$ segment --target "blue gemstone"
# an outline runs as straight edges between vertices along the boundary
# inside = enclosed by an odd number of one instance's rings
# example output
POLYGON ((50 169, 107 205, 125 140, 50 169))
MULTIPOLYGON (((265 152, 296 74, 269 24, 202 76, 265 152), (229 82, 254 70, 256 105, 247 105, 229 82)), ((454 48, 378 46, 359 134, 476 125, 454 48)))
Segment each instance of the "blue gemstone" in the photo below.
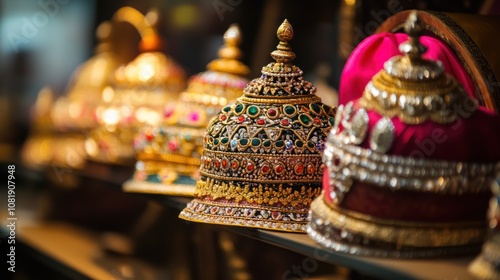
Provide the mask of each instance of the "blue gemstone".
POLYGON ((232 139, 230 142, 230 145, 233 150, 236 148, 237 144, 237 140, 236 139, 232 139))
POLYGON ((316 143, 316 147, 318 151, 322 152, 325 148, 325 146, 324 142, 320 141, 321 142, 316 143))
POLYGON ((291 140, 287 140, 286 139, 285 144, 287 150, 291 150, 293 147, 293 142, 291 140))

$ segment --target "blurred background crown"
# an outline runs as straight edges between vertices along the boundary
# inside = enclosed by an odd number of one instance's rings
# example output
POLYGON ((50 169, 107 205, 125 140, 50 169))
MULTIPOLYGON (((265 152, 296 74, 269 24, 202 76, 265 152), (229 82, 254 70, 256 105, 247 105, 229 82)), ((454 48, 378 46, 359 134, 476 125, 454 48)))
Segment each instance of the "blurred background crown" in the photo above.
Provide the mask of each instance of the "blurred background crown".
MULTIPOLYGON (((398 46, 403 55, 395 56, 384 63, 384 69, 378 72, 366 86, 360 98, 338 107, 336 122, 326 145, 324 160, 327 167, 324 179, 324 194, 313 202, 308 232, 310 236, 321 244, 337 251, 363 255, 408 258, 470 253, 477 251, 484 240, 486 229, 485 217, 491 192, 490 186, 500 168, 500 153, 483 147, 493 147, 500 138, 498 133, 490 133, 498 123, 498 116, 482 108, 478 108, 477 103, 453 77, 446 73, 440 61, 424 59, 422 55, 428 50, 420 41, 423 30, 416 12, 410 14, 404 27, 410 39, 398 46)), ((357 79, 355 70, 348 76, 343 75, 342 79, 357 79)))
POLYGON ((33 125, 32 134, 25 144, 23 150, 23 159, 27 165, 40 168, 49 164, 54 164, 60 167, 82 169, 87 157, 84 146, 88 130, 95 128, 98 124, 95 114, 103 89, 108 86, 111 75, 119 65, 119 59, 113 53, 112 38, 112 24, 104 21, 97 29, 96 36, 99 42, 94 56, 84 63, 75 71, 69 84, 67 93, 54 101, 54 95, 49 88, 45 88, 40 91, 37 102, 33 109, 32 119, 33 125))
POLYGON ((247 82, 245 78, 249 71, 248 67, 238 60, 242 56, 238 46, 241 40, 240 28, 236 25, 231 25, 224 35, 225 44, 219 51, 219 57, 208 64, 207 71, 195 75, 190 78, 187 89, 181 93, 178 102, 168 104, 164 109, 162 122, 158 125, 144 127, 137 136, 134 143, 137 154, 136 168, 133 180, 126 182, 124 186, 125 191, 164 193, 163 194, 192 196, 194 191, 194 185, 196 181, 203 147, 203 137, 210 119, 218 113, 222 107, 243 94, 243 89, 247 82))
POLYGON ((102 162, 126 164, 132 164, 134 155, 133 142, 134 136, 143 125, 155 125, 160 123, 164 104, 175 101, 185 85, 185 73, 170 57, 161 52, 164 43, 154 27, 158 20, 158 13, 154 10, 145 16, 131 7, 124 7, 116 12, 113 20, 119 22, 128 22, 138 30, 141 36, 140 48, 141 52, 136 58, 125 66, 118 68, 113 75, 110 86, 103 89, 101 101, 96 111, 96 115, 99 125, 89 133, 85 146, 87 152, 91 159, 102 162))
POLYGON ((293 28, 286 19, 277 30, 277 35, 280 42, 276 50, 270 54, 276 61, 262 67, 262 77, 253 80, 245 87, 243 96, 224 108, 211 122, 206 131, 203 154, 201 158, 200 177, 196 184, 195 199, 180 213, 180 218, 198 222, 232 225, 301 232, 305 230, 306 217, 310 202, 320 193, 322 172, 321 154, 327 133, 333 123, 334 109, 321 103, 321 99, 314 94, 316 90, 312 84, 304 79, 302 70, 291 63, 295 57, 288 42, 293 38, 293 28))

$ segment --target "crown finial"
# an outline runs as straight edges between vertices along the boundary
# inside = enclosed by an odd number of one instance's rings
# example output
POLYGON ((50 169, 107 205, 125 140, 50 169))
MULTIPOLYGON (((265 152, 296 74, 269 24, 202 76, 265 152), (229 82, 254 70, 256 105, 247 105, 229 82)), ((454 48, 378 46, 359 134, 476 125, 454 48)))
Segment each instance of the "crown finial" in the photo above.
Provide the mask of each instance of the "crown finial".
POLYGON ((420 19, 416 11, 410 13, 404 25, 405 32, 409 35, 409 41, 406 42, 400 45, 400 51, 408 56, 412 60, 421 58, 421 55, 427 51, 427 48, 420 43, 420 36, 422 36, 424 32, 424 28, 422 27, 420 19))
POLYGON ((238 46, 240 43, 242 38, 239 26, 236 24, 232 24, 227 30, 224 34, 223 38, 224 38, 225 45, 220 49, 218 53, 220 58, 224 59, 228 59, 235 60, 241 58, 241 52, 238 46))
POLYGON ((241 42, 241 32, 239 26, 236 24, 232 24, 224 34, 224 38, 223 36, 226 45, 231 46, 238 46, 241 42))
POLYGON ((219 58, 209 63, 207 67, 210 70, 230 73, 238 75, 243 76, 247 75, 249 71, 248 67, 238 60, 242 56, 242 52, 238 47, 242 40, 241 30, 237 24, 232 24, 227 30, 224 34, 223 38, 225 43, 223 47, 221 47, 218 53, 219 54, 219 58))
POLYGON ((289 63, 295 59, 295 55, 290 46, 288 42, 292 39, 294 34, 293 28, 286 18, 279 27, 277 31, 277 36, 280 41, 278 45, 276 50, 271 53, 271 56, 278 62, 285 63, 289 63))

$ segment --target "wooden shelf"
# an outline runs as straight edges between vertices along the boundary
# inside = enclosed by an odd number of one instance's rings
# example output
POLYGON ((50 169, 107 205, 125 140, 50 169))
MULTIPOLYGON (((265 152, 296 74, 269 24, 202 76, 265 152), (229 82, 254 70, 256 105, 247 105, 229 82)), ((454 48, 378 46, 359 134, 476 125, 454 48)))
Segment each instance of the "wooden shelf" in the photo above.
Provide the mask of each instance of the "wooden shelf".
POLYGON ((317 244, 305 234, 278 232, 256 229, 249 229, 232 227, 228 230, 247 236, 302 254, 317 260, 350 268, 365 275, 385 279, 458 279, 462 280, 471 279, 476 279, 467 273, 467 265, 472 261, 473 257, 449 259, 406 260, 374 258, 355 256, 343 253, 339 253, 322 247, 317 244))
MULTIPOLYGON (((322 247, 314 242, 307 234, 282 232, 233 226, 220 226, 222 229, 259 240, 303 255, 324 262, 344 266, 359 272, 365 275, 383 279, 451 279, 470 280, 475 279, 468 273, 467 268, 468 264, 473 260, 474 256, 455 258, 443 258, 406 260, 363 257, 336 252, 322 247)), ((151 199, 165 203, 169 207, 173 207, 181 210, 190 199, 154 195, 150 195, 151 199)))
MULTIPOLYGON (((222 231, 226 231, 261 241, 314 259, 323 262, 346 267, 367 276, 383 279, 457 279, 464 280, 475 279, 467 272, 467 267, 475 256, 456 258, 443 258, 407 260, 363 257, 340 253, 324 248, 317 244, 305 234, 289 233, 233 226, 215 226, 222 231)), ((58 224, 48 224, 41 227, 23 227, 19 235, 20 240, 33 250, 47 256, 43 259, 48 265, 58 267, 68 275, 76 276, 84 274, 89 278, 98 279, 111 279, 112 275, 110 267, 104 267, 95 261, 99 256, 98 237, 88 232, 80 230, 70 226, 58 224), (47 240, 58 240, 53 242, 47 240)), ((133 195, 153 201, 162 205, 166 208, 176 211, 183 209, 190 200, 189 198, 163 196, 165 195, 132 193, 133 195)), ((96 173, 79 174, 85 178, 101 181, 110 187, 118 190, 122 187, 117 181, 96 173)))
POLYGON ((163 275, 164 272, 141 261, 130 257, 116 256, 112 256, 103 252, 100 247, 99 236, 90 231, 64 223, 47 223, 45 224, 22 226, 18 232, 18 240, 22 249, 26 250, 32 257, 71 279, 160 279, 159 275, 163 275))

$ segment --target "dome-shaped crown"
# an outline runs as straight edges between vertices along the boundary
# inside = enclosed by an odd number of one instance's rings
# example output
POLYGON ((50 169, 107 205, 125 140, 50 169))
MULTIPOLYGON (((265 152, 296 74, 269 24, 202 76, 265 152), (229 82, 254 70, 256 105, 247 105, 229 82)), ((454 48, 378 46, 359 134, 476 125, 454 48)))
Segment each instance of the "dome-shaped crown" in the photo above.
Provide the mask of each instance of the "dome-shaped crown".
POLYGON ((455 80, 444 72, 440 62, 423 59, 422 54, 427 49, 418 42, 421 31, 417 15, 413 12, 406 24, 406 31, 410 36, 410 40, 399 46, 404 55, 393 57, 385 63, 385 68, 375 75, 366 87, 362 97, 338 108, 335 125, 329 135, 324 154, 324 161, 327 167, 323 185, 324 195, 313 202, 308 232, 315 240, 333 249, 354 254, 411 258, 471 252, 483 241, 485 230, 484 224, 490 185, 500 169, 500 152, 484 151, 484 147, 500 141, 500 135, 494 134, 490 140, 485 135, 485 129, 495 130, 498 125, 498 117, 482 111, 455 80))
POLYGON ((219 51, 219 57, 208 64, 207 71, 195 75, 190 78, 187 89, 182 92, 178 102, 168 104, 164 109, 162 122, 154 127, 144 127, 136 138, 134 143, 138 158, 134 179, 124 185, 125 190, 130 191, 163 193, 163 194, 192 196, 200 164, 204 133, 210 119, 219 112, 221 108, 241 96, 247 81, 243 76, 248 73, 248 67, 237 59, 241 57, 241 52, 238 47, 241 40, 241 33, 238 26, 233 24, 229 28, 224 35, 225 44, 219 51))
POLYGON ((314 95, 315 88, 303 78, 301 70, 290 62, 296 57, 288 43, 293 37, 293 27, 285 20, 277 32, 280 43, 271 55, 276 61, 262 68, 262 76, 251 81, 244 89, 244 95, 231 104, 226 106, 222 110, 211 122, 206 132, 199 179, 196 186, 195 198, 179 216, 184 219, 211 223, 239 225, 289 231, 304 231, 307 213, 310 203, 321 191, 321 177, 323 172, 321 157, 327 133, 333 123, 333 109, 321 103, 320 98, 314 95))

